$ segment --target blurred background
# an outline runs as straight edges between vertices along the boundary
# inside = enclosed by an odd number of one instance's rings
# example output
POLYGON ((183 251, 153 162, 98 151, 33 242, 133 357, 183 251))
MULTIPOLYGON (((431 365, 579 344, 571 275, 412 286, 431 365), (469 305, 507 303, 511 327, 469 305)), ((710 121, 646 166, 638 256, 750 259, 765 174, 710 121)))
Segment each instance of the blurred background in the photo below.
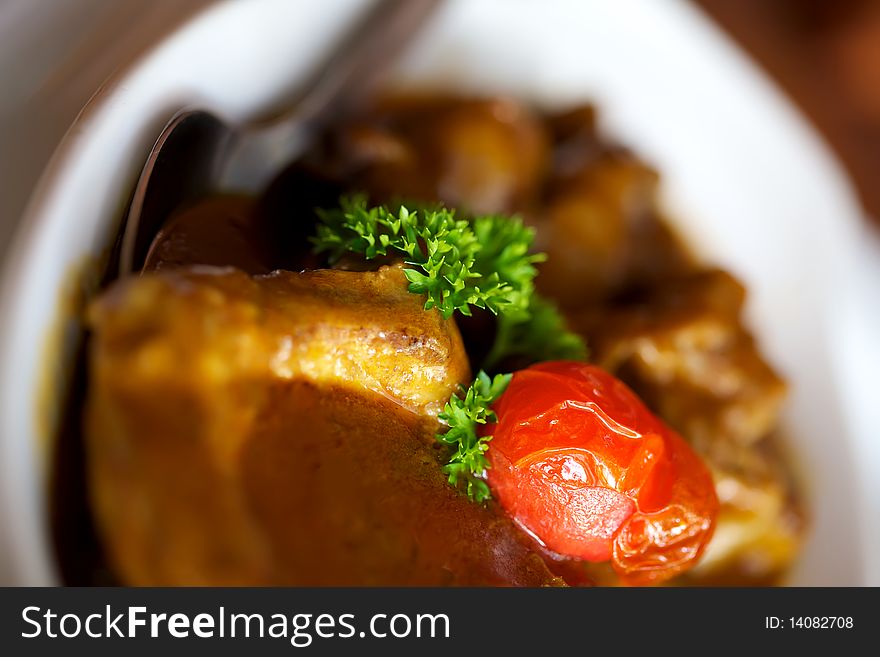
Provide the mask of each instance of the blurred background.
MULTIPOLYGON (((109 75, 127 66, 161 36, 215 0, 0 0, 0 199, 0 259, 7 248, 14 226, 51 154, 81 108, 109 75)), ((668 0, 695 2, 755 58, 794 100, 826 138, 852 176, 869 219, 877 226, 880 215, 880 0, 668 0)))
POLYGON ((853 178, 867 212, 879 228, 880 208, 880 0, 696 0, 698 4, 744 48, 748 51, 797 103, 834 148, 853 178))

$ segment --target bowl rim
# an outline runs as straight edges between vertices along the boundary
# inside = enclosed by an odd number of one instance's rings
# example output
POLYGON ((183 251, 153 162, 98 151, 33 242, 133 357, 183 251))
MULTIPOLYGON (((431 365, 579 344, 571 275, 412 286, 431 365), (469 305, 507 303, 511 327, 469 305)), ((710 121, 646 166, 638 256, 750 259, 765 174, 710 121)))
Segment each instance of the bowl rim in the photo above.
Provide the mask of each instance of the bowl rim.
MULTIPOLYGON (((124 65, 113 70, 91 94, 64 133, 39 176, 12 233, 0 270, 0 362, 7 362, 6 352, 15 348, 10 335, 12 331, 9 322, 4 320, 14 308, 20 307, 26 288, 15 283, 33 260, 45 233, 52 228, 51 207, 90 135, 90 127, 120 93, 125 82, 149 61, 163 45, 185 33, 209 14, 228 10, 228 3, 220 2, 188 13, 178 22, 124 65)), ((58 571, 47 518, 29 518, 26 531, 0 532, 0 554, 5 554, 8 563, 0 562, 0 577, 33 585, 57 585, 61 581, 58 571)), ((49 483, 49 458, 45 455, 23 455, 2 426, 0 439, 0 519, 15 517, 15 509, 35 506, 26 499, 28 490, 35 488, 27 482, 37 476, 43 480, 37 487, 45 494, 49 483), (9 466, 16 458, 28 461, 32 469, 28 472, 9 466)), ((62 308, 56 308, 52 322, 59 323, 66 319, 62 308)), ((47 500, 41 499, 38 506, 44 516, 49 516, 47 500)), ((0 390, 0 410, 6 400, 6 387, 0 390)), ((0 382, 6 383, 8 376, 0 371, 0 382)), ((33 438, 55 439, 55 435, 33 438)), ((7 414, 3 413, 1 427, 5 422, 7 414)), ((31 445, 31 452, 40 450, 31 445)))

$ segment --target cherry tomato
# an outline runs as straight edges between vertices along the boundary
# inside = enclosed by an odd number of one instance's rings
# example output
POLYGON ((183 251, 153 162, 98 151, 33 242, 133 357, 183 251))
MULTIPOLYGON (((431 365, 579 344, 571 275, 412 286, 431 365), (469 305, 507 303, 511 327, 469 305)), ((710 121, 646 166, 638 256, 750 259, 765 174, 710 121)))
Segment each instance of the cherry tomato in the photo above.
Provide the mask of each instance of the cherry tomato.
POLYGON ((593 562, 610 561, 624 584, 643 585, 664 580, 694 565, 712 535, 718 504, 710 472, 686 442, 652 413, 626 385, 603 370, 582 362, 557 361, 538 364, 515 373, 505 392, 493 407, 499 422, 487 426, 484 433, 493 435, 486 455, 490 465, 486 478, 499 504, 515 521, 549 550, 564 557, 593 562))

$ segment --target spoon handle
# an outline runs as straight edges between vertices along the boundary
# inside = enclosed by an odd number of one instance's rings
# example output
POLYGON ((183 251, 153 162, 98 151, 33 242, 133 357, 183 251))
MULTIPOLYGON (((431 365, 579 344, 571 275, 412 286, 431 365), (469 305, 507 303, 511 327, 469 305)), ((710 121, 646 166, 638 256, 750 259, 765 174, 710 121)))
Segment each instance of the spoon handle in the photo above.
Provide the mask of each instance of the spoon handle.
POLYGON ((326 124, 364 100, 383 80, 398 56, 412 40, 443 0, 375 0, 340 40, 327 57, 304 82, 290 104, 290 110, 265 122, 249 126, 232 147, 220 179, 223 188, 232 188, 244 191, 259 191, 271 177, 302 153, 311 140, 326 124))

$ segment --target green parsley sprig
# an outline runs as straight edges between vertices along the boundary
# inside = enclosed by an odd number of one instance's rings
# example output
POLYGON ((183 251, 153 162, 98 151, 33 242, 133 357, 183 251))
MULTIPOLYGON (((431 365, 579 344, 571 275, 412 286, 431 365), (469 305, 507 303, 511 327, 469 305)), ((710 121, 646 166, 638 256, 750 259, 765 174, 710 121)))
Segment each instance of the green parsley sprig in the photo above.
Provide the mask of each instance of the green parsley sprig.
POLYGON ((469 388, 460 387, 460 395, 453 394, 438 417, 448 428, 447 432, 437 434, 436 439, 452 448, 452 455, 443 470, 448 476, 449 483, 457 488, 463 485, 469 498, 478 503, 486 502, 491 495, 485 480, 485 472, 489 466, 485 453, 492 435, 480 436, 478 432, 481 425, 496 422, 497 418, 491 406, 503 393, 512 378, 511 374, 500 374, 491 379, 485 372, 481 371, 469 388))
POLYGON ((408 266, 404 271, 411 292, 426 295, 425 309, 437 307, 445 319, 457 311, 470 316, 472 307, 486 309, 497 315, 512 309, 523 309, 527 304, 527 293, 537 272, 533 266, 542 256, 528 254, 534 234, 518 220, 499 217, 481 217, 472 225, 468 220, 456 218, 454 210, 443 208, 409 210, 401 205, 396 211, 383 206, 368 207, 364 196, 341 199, 340 209, 319 210, 319 223, 316 235, 312 240, 317 252, 328 252, 331 261, 336 261, 346 252, 362 254, 367 260, 398 253, 408 266))

